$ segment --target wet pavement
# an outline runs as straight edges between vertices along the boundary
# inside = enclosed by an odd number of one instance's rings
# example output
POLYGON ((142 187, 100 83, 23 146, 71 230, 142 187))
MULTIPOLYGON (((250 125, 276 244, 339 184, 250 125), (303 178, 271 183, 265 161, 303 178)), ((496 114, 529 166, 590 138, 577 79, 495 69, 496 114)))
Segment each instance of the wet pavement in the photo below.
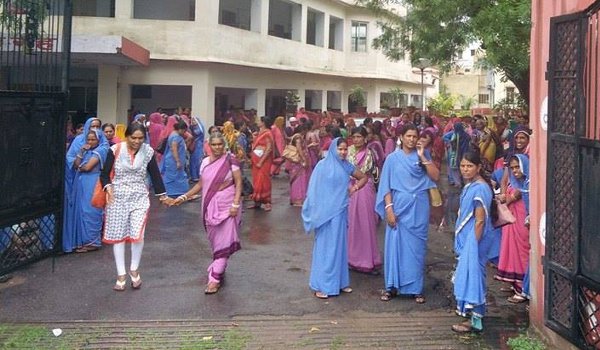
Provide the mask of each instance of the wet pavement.
MULTIPOLYGON (((490 281, 489 314, 485 321, 486 330, 482 336, 459 337, 452 334, 449 326, 461 320, 453 314, 453 302, 449 277, 453 267, 452 232, 431 226, 425 288, 426 304, 418 305, 410 298, 398 298, 386 303, 379 300, 384 277, 351 272, 351 282, 354 292, 323 301, 315 298, 308 287, 313 235, 304 234, 300 219, 300 208, 289 206, 287 194, 288 182, 284 176, 274 179, 273 212, 254 209, 244 210, 241 235, 242 249, 230 259, 223 288, 215 295, 205 295, 206 268, 212 259, 200 218, 200 201, 187 203, 179 207, 165 208, 154 202, 150 214, 140 272, 144 282, 141 290, 128 289, 120 294, 111 290, 116 275, 111 247, 84 254, 69 254, 41 261, 14 273, 10 281, 0 284, 0 323, 7 325, 24 322, 48 326, 59 324, 75 333, 94 334, 95 330, 104 329, 104 338, 121 339, 106 329, 116 324, 155 326, 153 347, 178 348, 173 342, 159 346, 163 327, 171 340, 188 325, 197 331, 192 335, 204 339, 210 331, 217 340, 223 333, 215 333, 219 325, 241 329, 250 333, 245 348, 282 348, 296 343, 296 348, 330 348, 335 343, 343 348, 368 346, 380 348, 409 348, 411 343, 418 348, 503 348, 507 337, 529 326, 524 305, 512 305, 505 300, 509 295, 499 293, 500 283, 490 281), (272 325, 292 325, 276 331, 272 325), (321 325, 311 333, 310 322, 321 325), (297 338, 296 333, 302 333, 307 339, 297 338), (421 343, 425 339, 435 339, 428 343, 421 343), (281 341, 265 343, 266 339, 281 341), (297 321, 304 326, 293 326, 297 321), (325 334, 324 328, 333 328, 325 334)), ((111 343, 95 343, 88 340, 85 345, 73 348, 97 348, 112 347, 111 343)), ((114 347, 136 347, 130 336, 117 343, 114 347)), ((379 242, 382 247, 384 226, 379 225, 379 242)))

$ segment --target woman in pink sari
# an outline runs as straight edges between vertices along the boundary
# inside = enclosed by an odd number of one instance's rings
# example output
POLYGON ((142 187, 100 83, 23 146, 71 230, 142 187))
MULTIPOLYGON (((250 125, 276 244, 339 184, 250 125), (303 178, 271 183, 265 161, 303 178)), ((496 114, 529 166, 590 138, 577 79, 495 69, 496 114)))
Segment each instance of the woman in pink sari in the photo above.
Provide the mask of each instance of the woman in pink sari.
POLYGON ((150 114, 149 118, 150 124, 148 128, 150 146, 154 149, 158 147, 161 135, 165 127, 163 123, 163 116, 159 113, 155 112, 155 113, 150 114))
MULTIPOLYGON (((348 262, 351 269, 365 273, 378 274, 382 263, 376 236, 376 227, 378 220, 375 210, 375 203, 376 193, 374 184, 372 174, 376 166, 376 158, 372 150, 367 147, 367 130, 362 127, 352 128, 352 132, 353 145, 349 147, 348 154, 348 161, 368 177, 368 182, 350 198, 348 213, 348 262)), ((350 185, 354 187, 356 180, 352 179, 350 185)))
POLYGON ((504 193, 497 195, 500 201, 507 204, 511 212, 516 219, 514 223, 502 227, 502 232, 498 270, 494 278, 498 280, 511 283, 511 287, 517 295, 522 294, 523 280, 528 268, 530 247, 529 238, 529 230, 526 223, 528 214, 529 190, 529 158, 523 154, 518 154, 510 158, 509 163, 509 167, 511 171, 509 184, 504 193))
POLYGON ((291 139, 290 144, 296 147, 298 155, 298 161, 296 162, 289 160, 286 163, 289 171, 290 179, 290 205, 302 207, 306 196, 308 184, 310 176, 310 169, 305 140, 305 136, 308 130, 307 124, 302 124, 297 127, 294 134, 291 139))
POLYGON ((215 132, 209 136, 209 143, 213 154, 203 159, 200 168, 200 180, 186 193, 180 196, 175 200, 174 204, 179 205, 198 193, 202 190, 202 215, 206 232, 212 249, 213 259, 207 270, 208 274, 208 283, 204 293, 211 294, 218 292, 226 269, 229 257, 241 248, 238 234, 241 220, 241 207, 242 178, 239 163, 234 156, 225 152, 225 141, 222 134, 215 132))
POLYGON ((314 127, 314 123, 312 120, 308 120, 305 124, 306 124, 309 130, 306 135, 306 141, 308 153, 308 157, 309 163, 312 171, 320 159, 320 150, 319 129, 314 127))
POLYGON ((278 175, 280 171, 280 168, 283 162, 283 158, 281 158, 286 143, 284 133, 285 121, 285 117, 280 116, 275 119, 273 126, 271 128, 271 132, 273 137, 274 145, 274 152, 273 163, 271 166, 271 175, 278 175))

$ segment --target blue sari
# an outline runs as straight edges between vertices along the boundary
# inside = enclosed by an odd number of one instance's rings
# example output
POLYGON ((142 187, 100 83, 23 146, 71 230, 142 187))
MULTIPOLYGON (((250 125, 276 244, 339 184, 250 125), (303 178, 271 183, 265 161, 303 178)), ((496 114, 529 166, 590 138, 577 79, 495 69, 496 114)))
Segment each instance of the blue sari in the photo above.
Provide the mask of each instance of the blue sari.
POLYGON ((191 117, 196 121, 196 125, 191 124, 190 130, 194 138, 194 151, 190 155, 190 176, 192 181, 197 181, 200 179, 200 175, 199 171, 202 160, 204 156, 204 150, 203 150, 205 135, 205 131, 204 127, 202 123, 198 117, 191 117))
POLYGON ((339 295, 341 289, 348 287, 350 283, 349 279, 347 241, 348 211, 349 199, 348 190, 350 177, 356 168, 346 160, 340 159, 337 153, 337 146, 340 138, 336 138, 330 145, 327 157, 317 163, 309 182, 306 199, 302 209, 302 216, 305 232, 315 231, 315 236, 309 284, 311 289, 329 295, 339 295))
POLYGON ((65 193, 63 235, 62 243, 64 252, 71 252, 75 249, 86 246, 97 247, 101 246, 101 235, 103 223, 103 210, 91 206, 91 199, 109 148, 109 144, 103 133, 97 129, 95 132, 99 142, 98 146, 85 152, 79 166, 85 165, 94 158, 98 159, 98 163, 90 172, 82 172, 72 167, 83 144, 77 139, 81 136, 88 137, 90 119, 86 124, 85 132, 76 138, 67 154, 67 167, 65 175, 65 193))
POLYGON ((493 242, 492 232, 493 228, 490 212, 493 194, 488 184, 484 182, 471 182, 464 187, 461 194, 459 215, 455 228, 455 237, 454 250, 458 260, 453 280, 454 284, 454 293, 457 304, 457 313, 465 318, 468 313, 480 318, 485 315, 486 291, 486 266, 490 249, 493 242), (482 206, 485 211, 485 226, 479 242, 475 235, 475 209, 482 206))
MULTIPOLYGON (((406 154, 403 149, 399 149, 388 155, 384 163, 380 180, 376 201, 375 210, 382 219, 386 220, 384 195, 391 193, 394 213, 396 217, 397 226, 393 228, 386 224, 384 256, 384 271, 385 287, 387 291, 395 290, 401 294, 410 294, 417 295, 423 292, 424 268, 427 245, 430 205, 429 200, 428 189, 436 187, 435 183, 430 179, 425 170, 419 163, 419 159, 416 150, 406 154)), ((426 158, 431 159, 427 152, 426 158)))
POLYGON ((185 171, 186 167, 186 148, 184 138, 176 133, 171 133, 168 138, 160 169, 163 180, 168 196, 172 197, 176 197, 187 192, 189 188, 188 179, 187 175, 185 171), (173 142, 177 142, 178 155, 182 166, 178 170, 175 159, 171 150, 171 145, 173 142))

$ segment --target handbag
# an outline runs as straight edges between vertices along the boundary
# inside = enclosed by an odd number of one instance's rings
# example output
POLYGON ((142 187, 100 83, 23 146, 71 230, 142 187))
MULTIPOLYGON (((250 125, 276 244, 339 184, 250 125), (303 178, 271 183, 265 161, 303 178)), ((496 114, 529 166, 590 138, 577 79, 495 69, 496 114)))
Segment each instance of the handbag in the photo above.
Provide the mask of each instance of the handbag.
POLYGON ((496 203, 497 211, 497 217, 493 223, 494 228, 499 228, 506 225, 514 223, 516 219, 508 207, 506 203, 501 203, 499 199, 494 199, 496 203))
POLYGON ((443 202, 440 190, 437 188, 431 188, 427 191, 429 192, 430 205, 434 207, 438 207, 442 206, 443 202))
POLYGON ((281 156, 285 159, 295 163, 299 163, 300 159, 297 148, 291 144, 287 144, 281 156))
MULTIPOLYGON (((95 185, 93 193, 91 200, 91 205, 96 208, 103 209, 106 205, 106 194, 101 183, 100 179, 98 179, 95 185)), ((120 152, 121 143, 119 143, 116 148, 114 157, 116 161, 120 152)), ((111 181, 114 177, 114 163, 112 170, 111 168, 110 177, 111 181)))
POLYGON ((164 138, 161 142, 157 147, 155 151, 161 154, 165 154, 164 153, 166 149, 167 143, 167 139, 169 138, 164 138))

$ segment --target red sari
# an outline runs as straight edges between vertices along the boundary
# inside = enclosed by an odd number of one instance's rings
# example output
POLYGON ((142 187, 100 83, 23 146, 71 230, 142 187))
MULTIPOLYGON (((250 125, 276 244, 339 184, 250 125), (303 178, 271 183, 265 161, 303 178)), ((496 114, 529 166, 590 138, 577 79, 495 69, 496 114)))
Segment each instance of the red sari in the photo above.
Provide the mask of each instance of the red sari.
POLYGON ((272 134, 270 130, 263 130, 256 138, 253 143, 251 155, 252 165, 251 171, 252 175, 254 191, 250 198, 256 203, 271 203, 271 180, 270 171, 272 164, 273 156, 273 152, 272 150, 274 146, 272 134), (260 168, 256 165, 261 161, 261 158, 265 158, 260 168))

